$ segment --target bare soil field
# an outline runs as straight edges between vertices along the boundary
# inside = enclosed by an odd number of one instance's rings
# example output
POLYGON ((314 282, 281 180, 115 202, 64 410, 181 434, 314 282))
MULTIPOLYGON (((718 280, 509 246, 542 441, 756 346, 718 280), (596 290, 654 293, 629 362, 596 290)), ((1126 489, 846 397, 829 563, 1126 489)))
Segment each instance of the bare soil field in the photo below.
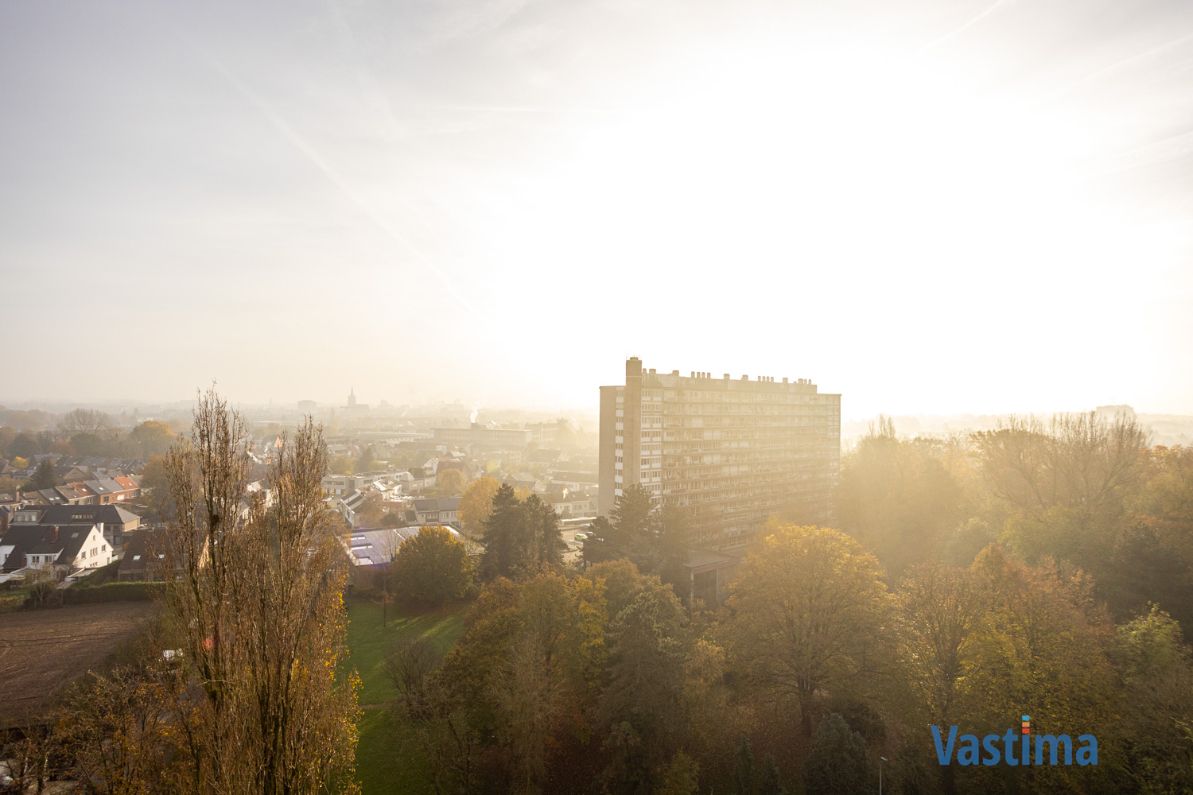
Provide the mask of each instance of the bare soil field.
POLYGON ((0 614, 0 728, 16 726, 40 715, 68 685, 91 668, 97 667, 148 620, 156 608, 150 602, 112 602, 0 614))

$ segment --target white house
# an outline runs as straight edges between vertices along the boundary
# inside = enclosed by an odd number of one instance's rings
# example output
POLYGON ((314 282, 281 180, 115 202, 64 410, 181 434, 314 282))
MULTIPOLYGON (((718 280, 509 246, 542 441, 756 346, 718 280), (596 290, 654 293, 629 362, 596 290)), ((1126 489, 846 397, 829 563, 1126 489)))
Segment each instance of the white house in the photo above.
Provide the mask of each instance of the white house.
POLYGON ((51 570, 61 574, 68 574, 77 570, 99 568, 113 561, 113 551, 99 524, 83 523, 79 524, 61 524, 13 525, 0 540, 0 572, 10 575, 24 569, 35 571, 51 570))

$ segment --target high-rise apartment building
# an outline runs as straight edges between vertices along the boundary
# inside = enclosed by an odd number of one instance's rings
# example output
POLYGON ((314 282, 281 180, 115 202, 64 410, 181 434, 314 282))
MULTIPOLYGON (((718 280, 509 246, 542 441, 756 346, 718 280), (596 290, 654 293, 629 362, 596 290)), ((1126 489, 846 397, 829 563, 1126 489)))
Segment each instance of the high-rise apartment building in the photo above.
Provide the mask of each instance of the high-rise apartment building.
POLYGON ((816 385, 805 379, 711 377, 710 373, 655 373, 635 357, 627 360, 625 385, 601 386, 598 513, 607 515, 624 489, 632 484, 643 484, 659 503, 687 508, 695 537, 705 545, 734 546, 763 525, 769 516, 784 512, 805 523, 824 523, 831 520, 832 498, 840 463, 840 395, 819 393, 816 385))

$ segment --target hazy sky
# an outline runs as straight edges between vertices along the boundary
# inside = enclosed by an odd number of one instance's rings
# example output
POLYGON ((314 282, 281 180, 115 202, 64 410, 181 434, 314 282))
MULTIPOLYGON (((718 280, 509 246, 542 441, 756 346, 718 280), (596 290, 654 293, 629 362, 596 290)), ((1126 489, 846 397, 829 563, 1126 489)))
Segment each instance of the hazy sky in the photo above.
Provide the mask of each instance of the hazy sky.
POLYGON ((1108 0, 785 2, 659 0, 591 2, 135 2, 0 1, 0 314, 4 328, 0 399, 184 399, 213 378, 237 401, 342 400, 352 384, 363 402, 453 399, 480 405, 596 408, 598 384, 618 382, 629 354, 656 368, 809 378, 844 397, 843 415, 1053 410, 1124 401, 1143 411, 1193 412, 1193 3, 1108 0))

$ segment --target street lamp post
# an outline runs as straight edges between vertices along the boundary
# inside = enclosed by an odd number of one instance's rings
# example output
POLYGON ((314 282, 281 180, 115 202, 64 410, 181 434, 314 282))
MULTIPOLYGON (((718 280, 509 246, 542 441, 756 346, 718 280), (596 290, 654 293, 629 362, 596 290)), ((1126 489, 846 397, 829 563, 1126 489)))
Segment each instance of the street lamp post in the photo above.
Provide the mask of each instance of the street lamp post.
POLYGON ((888 761, 886 757, 880 756, 879 777, 879 795, 882 795, 883 791, 883 763, 888 761))

